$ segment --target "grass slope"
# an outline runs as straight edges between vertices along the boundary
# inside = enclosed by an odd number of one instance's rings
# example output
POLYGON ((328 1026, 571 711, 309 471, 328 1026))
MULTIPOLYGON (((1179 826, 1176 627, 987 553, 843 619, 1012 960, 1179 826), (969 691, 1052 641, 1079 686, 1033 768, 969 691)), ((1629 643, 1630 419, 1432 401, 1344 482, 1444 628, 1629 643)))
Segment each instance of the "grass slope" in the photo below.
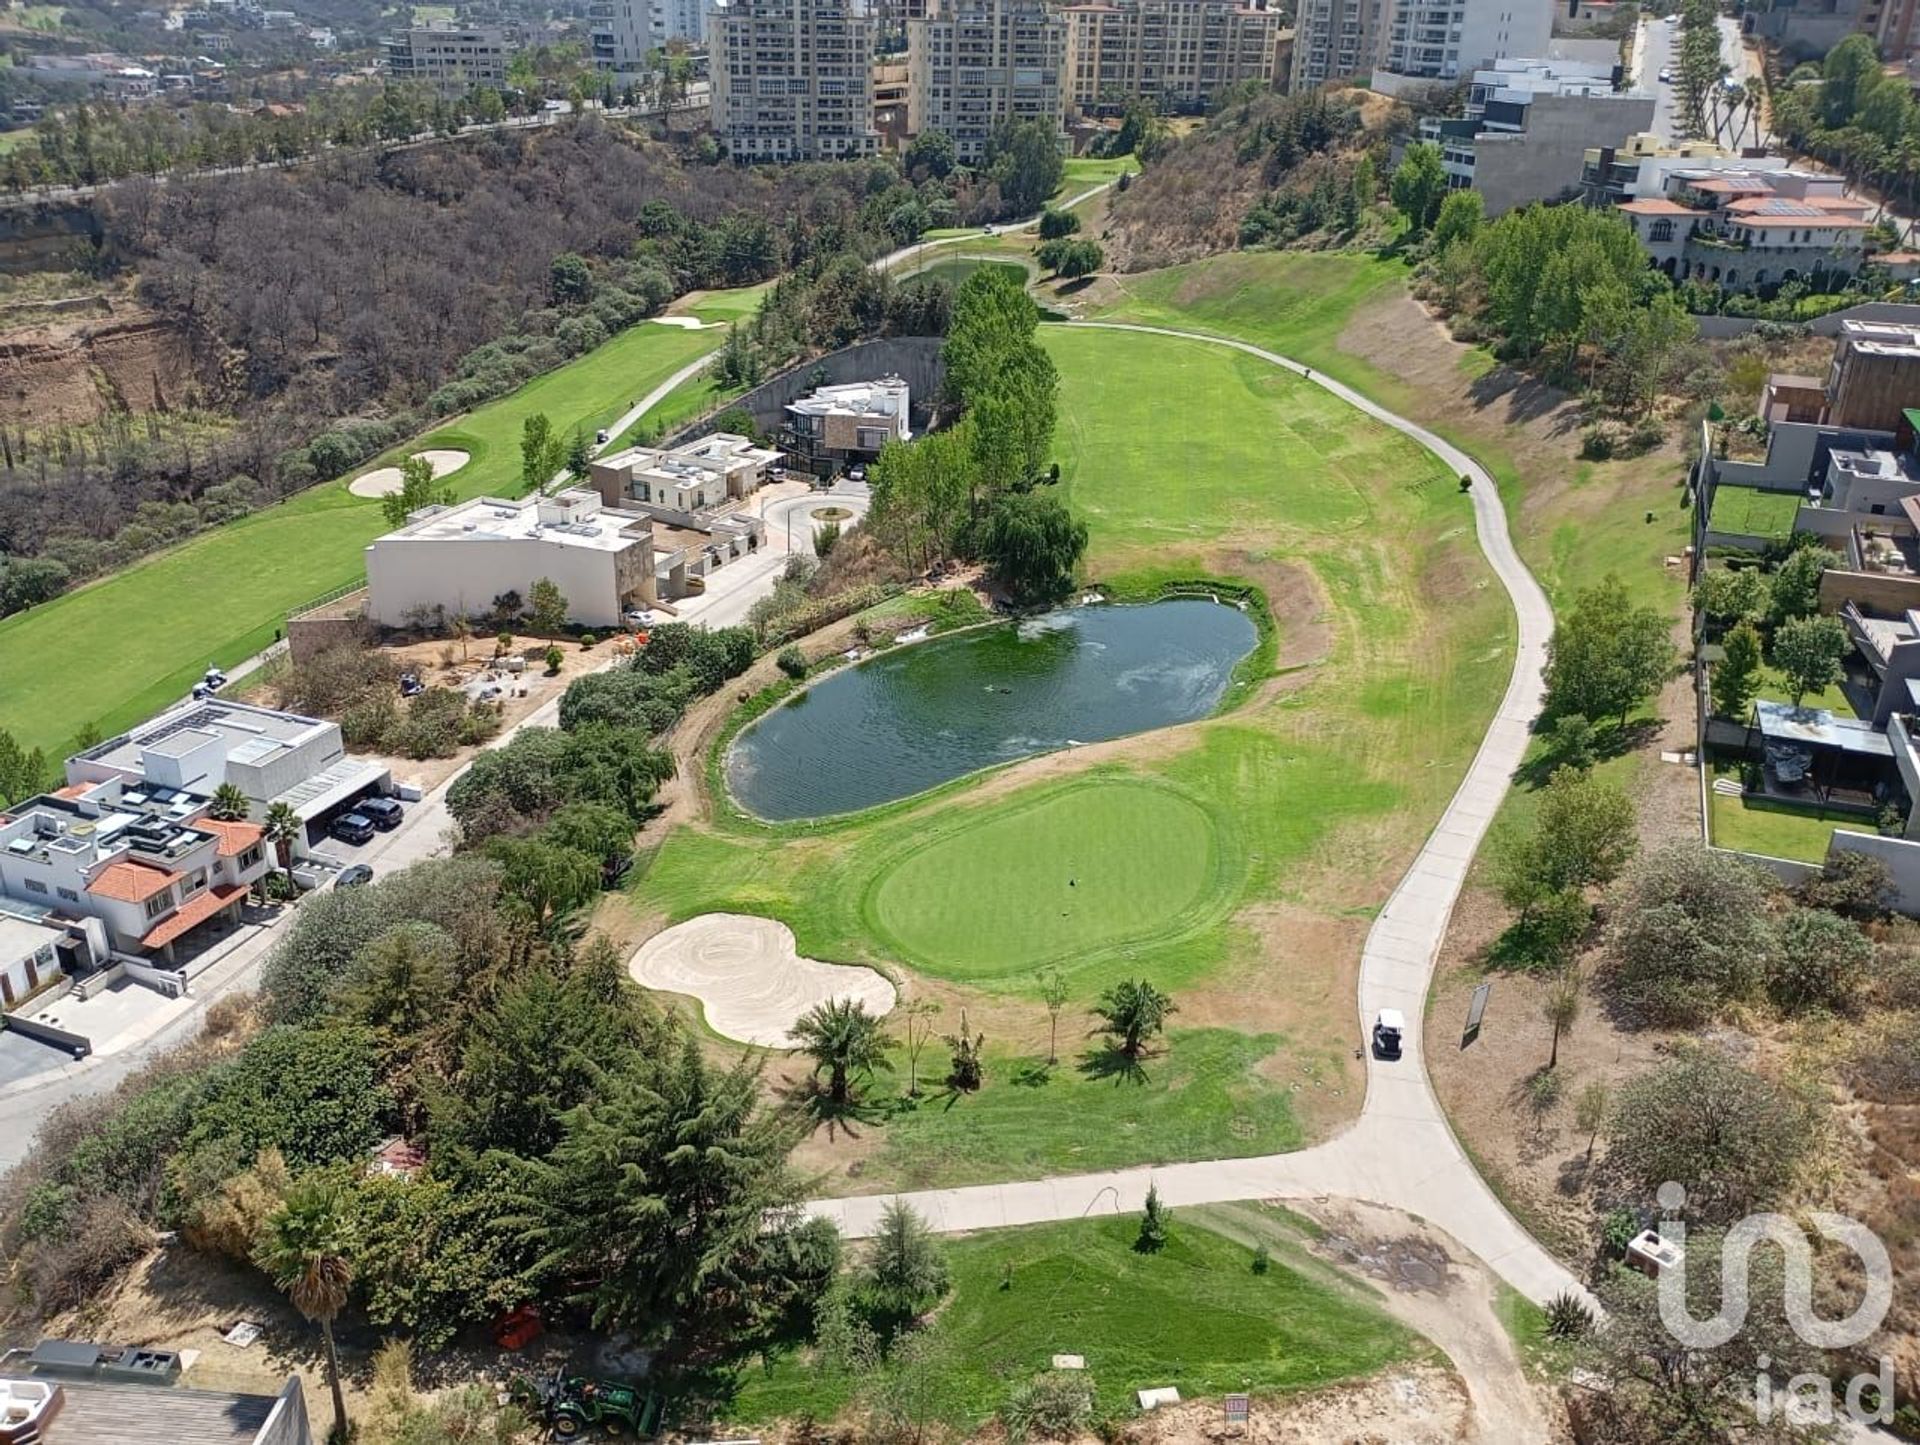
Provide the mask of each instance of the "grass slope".
MULTIPOLYGON (((1311 1267, 1296 1268, 1279 1256, 1264 1275, 1252 1272, 1252 1251, 1203 1226, 1204 1212, 1175 1215, 1168 1245, 1153 1255, 1134 1251, 1138 1217, 1126 1216, 1001 1231, 960 1240, 948 1247, 954 1290, 930 1327, 938 1366, 934 1413, 953 1428, 968 1432, 986 1422, 1014 1386, 1047 1369, 1055 1352, 1082 1353, 1102 1411, 1124 1414, 1138 1388, 1173 1384, 1187 1400, 1244 1390, 1267 1397, 1367 1375, 1424 1350, 1424 1344, 1359 1291, 1311 1267)), ((827 1420, 845 1407, 863 1382, 798 1354, 777 1358, 764 1373, 746 1378, 729 1414, 752 1424, 804 1415, 827 1420)))
MULTIPOLYGON (((287 610, 358 577, 365 546, 385 529, 378 501, 351 496, 343 479, 309 489, 278 505, 185 542, 45 605, 0 621, 0 723, 23 744, 57 754, 89 722, 110 735, 181 697, 209 664, 232 665, 272 642, 287 610), (85 658, 85 666, 59 666, 61 658, 85 658)), ((471 461, 447 479, 461 497, 517 491, 519 431, 526 416, 544 410, 562 431, 603 426, 688 361, 713 348, 715 334, 641 323, 581 358, 380 459, 387 463, 422 447, 455 447, 471 452, 471 461)))

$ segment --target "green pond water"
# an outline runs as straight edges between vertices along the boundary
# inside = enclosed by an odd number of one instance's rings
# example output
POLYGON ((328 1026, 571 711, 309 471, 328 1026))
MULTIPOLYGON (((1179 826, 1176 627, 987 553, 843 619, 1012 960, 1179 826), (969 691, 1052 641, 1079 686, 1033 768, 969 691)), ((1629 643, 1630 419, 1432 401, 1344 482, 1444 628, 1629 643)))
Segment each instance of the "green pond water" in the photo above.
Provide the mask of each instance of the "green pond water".
POLYGON ((851 812, 906 797, 979 769, 1066 747, 1123 736, 1206 716, 1220 706, 1236 665, 1259 640, 1255 622, 1235 606, 1183 599, 1139 605, 1078 607, 899 648, 824 679, 740 732, 724 760, 729 788, 742 807, 767 820, 786 821, 851 812))

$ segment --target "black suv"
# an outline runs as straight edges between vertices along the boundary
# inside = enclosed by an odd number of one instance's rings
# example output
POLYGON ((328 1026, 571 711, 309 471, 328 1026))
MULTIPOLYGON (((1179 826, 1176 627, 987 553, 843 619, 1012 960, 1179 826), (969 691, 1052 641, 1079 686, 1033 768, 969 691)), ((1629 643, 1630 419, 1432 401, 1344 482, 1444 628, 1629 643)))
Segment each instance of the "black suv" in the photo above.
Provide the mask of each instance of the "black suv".
POLYGON ((399 825, 403 817, 403 809, 399 803, 389 798, 381 797, 373 797, 360 800, 355 806, 355 811, 365 817, 380 831, 390 831, 399 825))
POLYGON ((334 839, 356 845, 364 844, 374 836, 375 829, 370 819, 357 810, 334 819, 330 825, 329 832, 334 839))

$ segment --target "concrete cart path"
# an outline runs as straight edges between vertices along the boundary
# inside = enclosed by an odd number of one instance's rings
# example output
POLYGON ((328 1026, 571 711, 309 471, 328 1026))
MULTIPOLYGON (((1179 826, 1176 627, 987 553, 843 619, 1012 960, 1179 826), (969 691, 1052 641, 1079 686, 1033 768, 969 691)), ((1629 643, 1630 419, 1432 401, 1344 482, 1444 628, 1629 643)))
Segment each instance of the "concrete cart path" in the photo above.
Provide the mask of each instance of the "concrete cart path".
MULTIPOLYGON (((1510 1214, 1479 1175, 1449 1128, 1426 1073, 1420 1029, 1413 1028, 1399 1060, 1368 1059, 1366 1100, 1360 1116, 1346 1131, 1321 1145, 1289 1154, 1150 1167, 968 1188, 817 1201, 807 1207, 854 1236, 871 1234, 888 1199, 905 1198, 940 1231, 980 1229, 1140 1209, 1151 1182, 1171 1206, 1267 1198, 1338 1196, 1383 1205, 1421 1216, 1454 1237, 1529 1299, 1539 1302, 1580 1285, 1510 1214)), ((1548 600, 1515 551, 1494 480, 1476 461, 1431 432, 1292 359, 1246 342, 1163 327, 1080 321, 1075 328, 1137 332, 1232 348, 1303 377, 1422 445, 1472 484, 1469 497, 1481 549, 1512 601, 1519 621, 1517 650, 1509 685, 1466 776, 1415 860, 1376 918, 1364 946, 1357 1001, 1356 1038, 1366 1038, 1368 1021, 1381 1007, 1396 1007, 1417 1022, 1452 910, 1478 847, 1522 760, 1543 695, 1542 669, 1553 620, 1548 600)))

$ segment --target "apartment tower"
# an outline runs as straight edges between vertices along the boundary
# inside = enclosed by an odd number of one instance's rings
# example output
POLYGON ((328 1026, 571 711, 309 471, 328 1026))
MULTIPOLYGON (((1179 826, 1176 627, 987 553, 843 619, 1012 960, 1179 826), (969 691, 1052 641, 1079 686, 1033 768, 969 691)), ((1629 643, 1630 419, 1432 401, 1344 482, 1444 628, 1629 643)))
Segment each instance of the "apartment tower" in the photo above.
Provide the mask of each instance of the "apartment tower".
POLYGON ((1277 81, 1276 59, 1284 29, 1282 14, 1261 4, 1229 0, 1091 0, 1066 7, 1066 89, 1069 106, 1077 115, 1119 110, 1134 97, 1149 99, 1165 111, 1201 110, 1218 92, 1248 80, 1271 86, 1277 81))
POLYGON ((873 121, 872 55, 875 23, 867 0, 740 0, 711 16, 713 125, 727 152, 737 160, 785 162, 875 155, 879 139, 873 121))
POLYGON ((935 129, 952 137, 959 160, 971 165, 981 161, 994 128, 1003 121, 1038 119, 1057 132, 1063 127, 1064 103, 1062 83, 1067 27, 1060 13, 1042 0, 932 0, 927 18, 908 20, 909 130, 915 134, 935 129))

